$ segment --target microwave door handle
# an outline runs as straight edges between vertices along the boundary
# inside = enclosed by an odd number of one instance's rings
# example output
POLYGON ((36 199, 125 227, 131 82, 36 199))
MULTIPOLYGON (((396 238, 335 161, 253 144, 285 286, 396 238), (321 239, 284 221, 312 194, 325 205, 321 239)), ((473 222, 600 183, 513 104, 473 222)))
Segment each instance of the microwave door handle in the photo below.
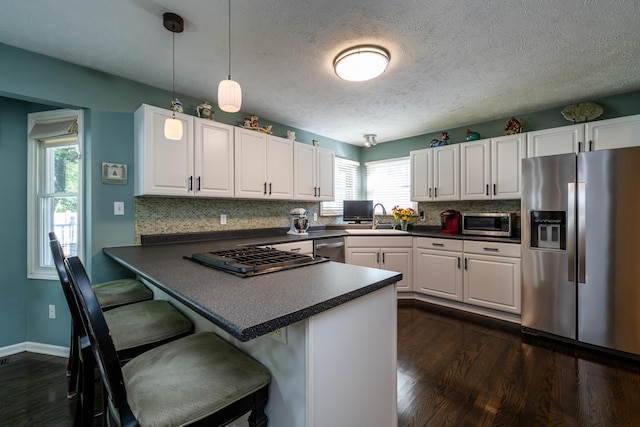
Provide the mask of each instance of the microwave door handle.
POLYGON ((578 243, 578 283, 586 284, 586 183, 578 183, 578 196, 577 203, 578 207, 577 211, 578 219, 577 229, 578 243))
POLYGON ((575 209, 575 200, 576 195, 575 190, 575 183, 568 183, 567 212, 567 236, 568 280, 570 282, 575 282, 575 262, 576 228, 575 219, 576 212, 575 209))

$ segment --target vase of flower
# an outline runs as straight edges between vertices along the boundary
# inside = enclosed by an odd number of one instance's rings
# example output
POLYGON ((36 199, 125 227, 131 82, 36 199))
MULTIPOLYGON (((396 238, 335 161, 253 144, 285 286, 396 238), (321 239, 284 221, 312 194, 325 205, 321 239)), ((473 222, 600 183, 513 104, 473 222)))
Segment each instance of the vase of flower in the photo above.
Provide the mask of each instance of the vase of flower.
POLYGON ((415 209, 411 208, 401 208, 398 206, 394 206, 392 209, 393 218, 399 221, 401 230, 406 231, 409 223, 412 217, 416 215, 415 209))

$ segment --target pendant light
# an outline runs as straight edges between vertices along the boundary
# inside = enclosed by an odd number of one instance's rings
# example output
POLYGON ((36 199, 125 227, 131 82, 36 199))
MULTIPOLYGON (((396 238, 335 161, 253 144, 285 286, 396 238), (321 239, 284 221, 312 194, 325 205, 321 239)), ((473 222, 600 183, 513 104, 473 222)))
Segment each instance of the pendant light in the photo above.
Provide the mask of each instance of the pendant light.
POLYGON ((226 112, 233 113, 240 111, 242 100, 242 92, 239 83, 231 79, 231 0, 227 1, 229 6, 228 13, 229 20, 228 27, 229 34, 228 41, 229 45, 228 54, 229 55, 228 62, 229 66, 228 71, 228 80, 223 80, 219 83, 218 92, 218 104, 221 110, 226 112))
MULTIPOLYGON (((172 81, 172 101, 177 101, 175 97, 175 33, 181 33, 184 29, 184 21, 179 15, 167 12, 163 14, 164 27, 172 32, 173 46, 172 62, 173 66, 172 81)), ((172 140, 181 140, 183 135, 183 123, 175 117, 175 110, 178 106, 174 104, 172 117, 165 120, 164 129, 165 138, 172 140)))

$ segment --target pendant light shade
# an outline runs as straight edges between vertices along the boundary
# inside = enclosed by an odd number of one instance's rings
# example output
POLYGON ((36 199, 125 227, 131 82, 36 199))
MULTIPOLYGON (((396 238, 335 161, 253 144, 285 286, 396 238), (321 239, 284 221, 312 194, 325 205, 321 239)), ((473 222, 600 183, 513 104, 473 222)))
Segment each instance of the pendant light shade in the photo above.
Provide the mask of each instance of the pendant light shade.
POLYGON ((390 60, 388 52, 381 48, 373 46, 359 46, 347 50, 338 55, 334 61, 334 69, 337 75, 344 80, 353 81, 364 81, 372 79, 382 74, 386 69, 390 60))
POLYGON ((164 127, 164 134, 166 139, 173 140, 181 140, 183 135, 183 126, 181 121, 175 118, 175 112, 172 117, 165 120, 164 127))
POLYGON ((231 0, 229 0, 228 3, 228 42, 229 46, 228 53, 228 79, 220 81, 218 88, 218 105, 221 110, 230 113, 239 112, 242 104, 242 91, 239 83, 231 79, 231 0))
POLYGON ((242 100, 242 92, 239 83, 230 79, 223 80, 219 83, 218 92, 218 103, 221 110, 226 112, 233 113, 240 111, 242 100))
MULTIPOLYGON (((172 68, 172 99, 177 101, 175 97, 175 33, 181 33, 184 29, 184 21, 179 15, 168 12, 163 14, 163 23, 165 28, 172 32, 172 68)), ((175 110, 178 104, 174 104, 172 117, 166 119, 164 126, 164 135, 166 139, 173 140, 181 140, 183 135, 183 123, 175 117, 175 110)))

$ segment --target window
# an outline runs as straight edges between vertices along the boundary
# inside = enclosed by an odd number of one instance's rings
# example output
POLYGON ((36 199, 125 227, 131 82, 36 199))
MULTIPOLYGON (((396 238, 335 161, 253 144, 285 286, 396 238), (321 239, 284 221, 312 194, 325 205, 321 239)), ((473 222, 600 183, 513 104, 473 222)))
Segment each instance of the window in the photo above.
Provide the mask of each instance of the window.
POLYGON ((334 187, 335 201, 321 202, 321 216, 341 216, 343 212, 343 200, 355 200, 359 199, 360 186, 359 171, 360 163, 342 158, 335 158, 335 182, 334 187))
POLYGON ((407 157, 393 159, 380 161, 369 162, 365 164, 367 173, 367 198, 383 205, 390 216, 391 210, 396 205, 402 207, 411 207, 417 210, 417 203, 411 202, 410 185, 410 158, 407 157))
POLYGON ((82 255, 82 184, 83 170, 81 158, 82 148, 82 110, 56 110, 45 112, 28 114, 28 225, 27 229, 28 247, 28 277, 40 279, 57 279, 49 246, 49 232, 54 231, 61 243, 66 255, 82 255))

